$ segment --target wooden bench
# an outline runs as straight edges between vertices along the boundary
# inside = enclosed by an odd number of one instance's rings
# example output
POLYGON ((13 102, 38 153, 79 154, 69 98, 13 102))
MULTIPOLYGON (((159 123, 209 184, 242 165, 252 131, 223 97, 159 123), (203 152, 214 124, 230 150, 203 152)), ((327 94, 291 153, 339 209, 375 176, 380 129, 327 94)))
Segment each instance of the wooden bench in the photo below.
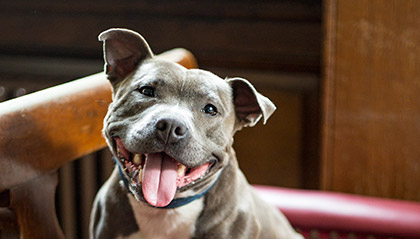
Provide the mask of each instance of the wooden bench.
MULTIPOLYGON (((111 99, 110 86, 103 73, 100 73, 8 101, 0 103, 0 238, 65 238, 57 219, 55 207, 55 193, 58 181, 57 169, 69 162, 105 147, 105 142, 101 134, 102 122, 111 99)), ((420 203, 389 200, 316 191, 294 190, 269 187, 255 186, 261 195, 284 212, 294 226, 301 230, 306 238, 420 238, 420 203)), ((175 49, 158 56, 191 68, 197 67, 195 59, 187 50, 175 49)))

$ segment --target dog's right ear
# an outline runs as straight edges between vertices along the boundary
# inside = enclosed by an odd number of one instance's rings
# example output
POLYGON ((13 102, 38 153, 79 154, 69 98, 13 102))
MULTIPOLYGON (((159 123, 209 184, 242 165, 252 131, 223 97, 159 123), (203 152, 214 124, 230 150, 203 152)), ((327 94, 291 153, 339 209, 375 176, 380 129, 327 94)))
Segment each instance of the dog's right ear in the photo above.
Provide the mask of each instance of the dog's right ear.
POLYGON ((264 125, 268 119, 273 113, 276 109, 275 105, 266 97, 257 92, 256 90, 250 82, 242 78, 231 78, 226 80, 230 85, 232 89, 233 95, 233 103, 235 108, 235 112, 239 123, 239 130, 243 127, 252 127, 257 124, 262 117, 264 125))
POLYGON ((136 32, 126 29, 116 28, 112 28, 101 33, 98 37, 99 41, 103 41, 103 50, 105 65, 104 69, 107 77, 113 85, 123 79, 136 68, 139 63, 145 59, 154 56, 148 44, 142 36, 136 32))

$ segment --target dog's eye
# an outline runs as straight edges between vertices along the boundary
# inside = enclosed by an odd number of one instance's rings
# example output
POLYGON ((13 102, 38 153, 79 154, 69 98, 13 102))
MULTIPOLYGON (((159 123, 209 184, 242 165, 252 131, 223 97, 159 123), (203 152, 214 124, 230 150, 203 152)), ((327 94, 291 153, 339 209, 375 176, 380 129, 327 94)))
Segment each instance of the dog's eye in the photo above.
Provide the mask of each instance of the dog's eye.
POLYGON ((213 116, 217 115, 218 112, 216 107, 215 106, 211 104, 208 104, 202 108, 201 111, 202 112, 211 116, 213 116))
POLYGON ((155 96, 154 92, 154 88, 149 86, 144 86, 140 88, 139 91, 142 94, 149 97, 153 97, 155 96))

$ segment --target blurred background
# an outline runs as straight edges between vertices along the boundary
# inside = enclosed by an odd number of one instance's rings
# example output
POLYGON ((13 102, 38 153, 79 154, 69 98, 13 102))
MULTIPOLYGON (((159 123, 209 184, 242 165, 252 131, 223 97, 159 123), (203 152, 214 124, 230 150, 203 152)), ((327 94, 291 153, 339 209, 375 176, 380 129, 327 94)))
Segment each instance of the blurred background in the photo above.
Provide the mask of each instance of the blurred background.
MULTIPOLYGON (((240 166, 251 183, 308 189, 320 189, 367 195, 420 201, 420 146, 420 73, 420 16, 416 9, 420 9, 420 2, 416 1, 308 0, 215 1, 211 0, 194 1, 190 0, 122 1, 95 0, 87 1, 46 0, 34 1, 14 0, 0 3, 0 101, 12 98, 98 72, 103 69, 102 44, 96 40, 99 33, 111 27, 129 28, 142 34, 156 54, 177 47, 187 48, 196 56, 200 67, 214 72, 220 76, 241 76, 251 81, 261 93, 269 97, 277 105, 277 110, 267 124, 245 129, 235 136, 235 146, 240 166)), ((91 204, 96 192, 109 175, 114 165, 106 149, 64 166, 60 172, 60 184, 57 191, 57 208, 60 221, 68 238, 86 238, 91 204)))

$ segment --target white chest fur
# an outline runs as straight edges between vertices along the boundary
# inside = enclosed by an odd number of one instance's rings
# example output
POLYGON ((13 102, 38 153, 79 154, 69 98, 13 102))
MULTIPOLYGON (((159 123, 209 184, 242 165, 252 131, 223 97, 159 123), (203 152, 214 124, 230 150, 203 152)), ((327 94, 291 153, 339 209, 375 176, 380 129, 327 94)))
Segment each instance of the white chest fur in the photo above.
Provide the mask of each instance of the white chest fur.
POLYGON ((195 223, 203 208, 203 199, 198 199, 184 206, 174 209, 158 209, 147 206, 140 203, 131 195, 129 195, 129 200, 134 212, 135 218, 140 228, 140 232, 132 235, 128 238, 155 239, 164 239, 168 238, 175 239, 189 239, 195 230, 195 223))

